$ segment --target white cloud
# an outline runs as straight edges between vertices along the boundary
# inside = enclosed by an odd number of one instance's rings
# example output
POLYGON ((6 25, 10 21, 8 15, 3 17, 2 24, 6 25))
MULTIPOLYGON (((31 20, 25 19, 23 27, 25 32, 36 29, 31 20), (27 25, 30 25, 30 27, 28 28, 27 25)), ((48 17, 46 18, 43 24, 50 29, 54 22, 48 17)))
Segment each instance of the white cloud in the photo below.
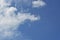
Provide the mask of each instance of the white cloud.
POLYGON ((8 6, 12 4, 11 3, 12 0, 7 1, 9 0, 0 0, 0 7, 8 6))
POLYGON ((11 37, 14 37, 15 34, 15 36, 20 35, 21 37, 21 34, 19 33, 15 33, 18 32, 14 30, 17 30, 18 26, 19 25, 20 25, 26 20, 34 21, 39 20, 39 19, 38 15, 37 17, 34 15, 29 14, 31 13, 24 13, 18 12, 16 15, 15 11, 17 11, 17 8, 13 7, 8 7, 11 5, 11 1, 9 0, 10 1, 6 0, 0 0, 0 40, 6 40, 4 38, 10 37, 9 38, 9 40, 10 40, 11 37))
POLYGON ((33 1, 32 4, 33 7, 38 7, 45 6, 47 4, 45 2, 41 0, 36 0, 38 1, 33 1))

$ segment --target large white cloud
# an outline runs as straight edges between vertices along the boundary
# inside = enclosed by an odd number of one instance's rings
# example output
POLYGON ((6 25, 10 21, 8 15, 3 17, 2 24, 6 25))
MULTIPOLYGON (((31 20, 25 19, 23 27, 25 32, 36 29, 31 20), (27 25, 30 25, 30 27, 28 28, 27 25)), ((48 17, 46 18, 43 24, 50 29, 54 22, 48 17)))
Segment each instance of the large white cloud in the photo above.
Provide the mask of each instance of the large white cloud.
POLYGON ((15 36, 20 35, 21 37, 21 34, 20 33, 16 33, 18 32, 14 30, 17 30, 19 24, 20 26, 23 22, 24 23, 25 20, 35 21, 40 19, 39 18, 37 15, 37 17, 34 15, 29 14, 31 13, 25 13, 17 12, 17 14, 15 13, 17 10, 17 8, 13 7, 9 7, 11 4, 11 0, 7 1, 9 0, 0 0, 0 40, 5 40, 7 38, 9 40, 11 40, 9 39, 14 37, 15 34, 15 36))
POLYGON ((32 4, 33 7, 41 7, 46 5, 46 3, 42 0, 36 0, 38 1, 33 1, 32 4))

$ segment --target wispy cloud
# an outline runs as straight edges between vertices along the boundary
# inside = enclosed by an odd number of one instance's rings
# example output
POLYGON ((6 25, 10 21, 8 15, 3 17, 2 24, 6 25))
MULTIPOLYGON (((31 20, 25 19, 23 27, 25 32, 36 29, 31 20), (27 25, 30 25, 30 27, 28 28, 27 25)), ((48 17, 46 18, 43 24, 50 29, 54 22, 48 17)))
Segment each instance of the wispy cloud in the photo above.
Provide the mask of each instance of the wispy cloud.
POLYGON ((33 1, 32 4, 33 7, 41 7, 46 5, 46 3, 42 0, 36 0, 38 1, 33 1))
MULTIPOLYGON (((29 14, 31 13, 25 13, 17 12, 17 15, 16 12, 18 9, 15 7, 10 7, 11 3, 12 0, 0 0, 0 40, 10 40, 14 38, 14 37, 18 37, 19 34, 20 40, 24 40, 20 38, 22 38, 22 37, 21 33, 17 31, 14 30, 17 30, 19 24, 20 26, 23 22, 24 23, 25 20, 35 21, 40 19, 39 18, 37 15, 37 17, 34 15, 29 14)), ((18 39, 14 39, 14 40, 18 40, 19 38, 18 39)))

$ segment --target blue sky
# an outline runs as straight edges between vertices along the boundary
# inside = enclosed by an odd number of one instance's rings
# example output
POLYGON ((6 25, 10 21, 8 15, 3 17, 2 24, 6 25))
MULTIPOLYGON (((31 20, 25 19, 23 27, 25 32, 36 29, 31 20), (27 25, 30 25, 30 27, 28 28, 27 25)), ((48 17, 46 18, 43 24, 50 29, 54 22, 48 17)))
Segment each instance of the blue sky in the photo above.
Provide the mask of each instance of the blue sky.
MULTIPOLYGON (((37 14, 35 15, 39 14, 41 18, 39 21, 32 23, 31 22, 31 26, 26 28, 24 28, 23 27, 22 32, 26 33, 24 34, 30 36, 31 39, 34 40, 60 40, 60 28, 59 30, 60 26, 60 0, 43 0, 45 1, 47 5, 44 7, 36 9, 33 10, 33 13, 37 14)), ((27 26, 27 24, 24 25, 27 26)))
POLYGON ((33 2, 33 1, 34 1, 36 0, 31 1, 33 0, 22 0, 24 1, 20 0, 13 0, 11 4, 11 0, 8 1, 8 0, 3 1, 5 0, 1 0, 0 5, 1 5, 0 10, 1 10, 0 13, 0 30, 1 28, 0 33, 0 38, 1 36, 0 40, 60 40, 60 28, 59 30, 60 26, 59 28, 60 24, 60 17, 59 19, 60 15, 59 12, 60 14, 60 6, 59 3, 60 5, 60 0, 41 0, 43 1, 38 0, 37 2, 33 2), (32 5, 32 2, 34 3, 32 5), (17 34, 17 38, 16 36, 17 34))

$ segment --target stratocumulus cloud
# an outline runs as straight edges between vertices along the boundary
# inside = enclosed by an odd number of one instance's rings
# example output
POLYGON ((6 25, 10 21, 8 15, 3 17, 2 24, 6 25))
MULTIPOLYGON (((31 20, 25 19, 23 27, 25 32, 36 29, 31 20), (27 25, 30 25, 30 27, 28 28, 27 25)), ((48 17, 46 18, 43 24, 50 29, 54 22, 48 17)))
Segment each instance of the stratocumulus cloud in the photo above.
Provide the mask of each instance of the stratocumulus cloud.
MULTIPOLYGON (((12 7, 9 5, 11 5, 11 1, 13 0, 0 0, 0 40, 9 40, 13 39, 13 38, 18 36, 19 34, 20 36, 18 37, 21 37, 21 33, 22 32, 14 31, 17 30, 19 24, 20 26, 23 22, 24 23, 25 20, 35 21, 40 19, 39 18, 37 15, 37 17, 34 15, 29 14, 31 13, 25 13, 17 12, 17 15, 16 12, 18 9, 16 7, 12 7)), ((24 40, 22 39, 20 38, 20 40, 24 40)), ((19 39, 15 39, 13 40, 17 40, 19 39)))

